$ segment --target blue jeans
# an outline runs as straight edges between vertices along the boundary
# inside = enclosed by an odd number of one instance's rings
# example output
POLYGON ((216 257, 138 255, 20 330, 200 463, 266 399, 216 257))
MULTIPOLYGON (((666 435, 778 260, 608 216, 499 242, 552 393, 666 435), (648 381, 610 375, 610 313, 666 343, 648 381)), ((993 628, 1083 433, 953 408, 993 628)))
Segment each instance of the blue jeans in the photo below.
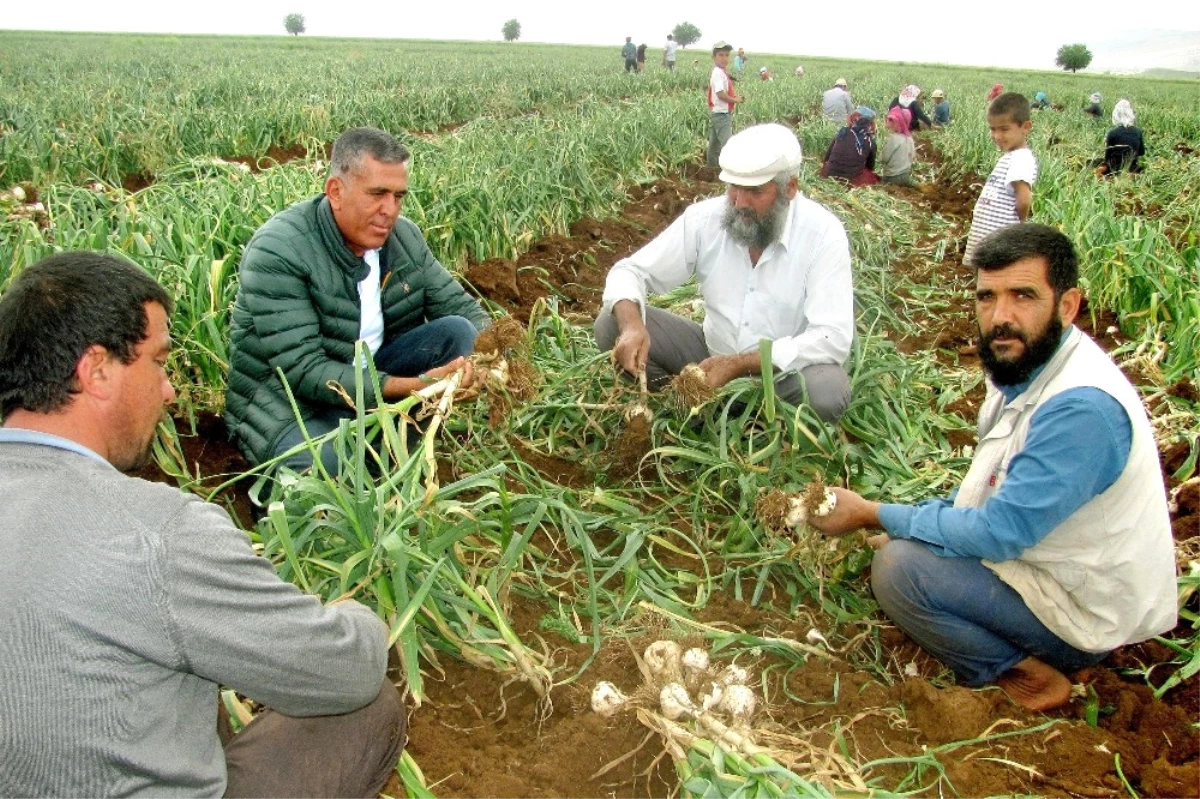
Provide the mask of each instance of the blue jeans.
MULTIPOLYGON (((472 354, 478 332, 469 320, 458 316, 447 316, 428 322, 383 344, 372 359, 381 376, 413 377, 447 363, 455 358, 472 354)), ((305 420, 304 426, 310 438, 315 438, 337 429, 342 420, 354 419, 356 409, 348 408, 328 408, 305 420)), ((275 457, 305 441, 305 434, 294 420, 280 437, 274 451, 275 457)), ((283 461, 282 466, 298 472, 308 469, 314 464, 310 450, 302 450, 283 461)), ((320 447, 321 462, 330 474, 338 474, 338 459, 331 440, 320 447)))
POLYGON ((1017 592, 975 558, 938 556, 928 545, 916 540, 891 540, 874 554, 871 582, 877 600, 891 620, 924 649, 951 667, 965 684, 974 687, 995 681, 997 677, 1031 655, 1066 673, 1097 663, 1108 654, 1079 651, 1056 636, 1031 612, 1017 592))

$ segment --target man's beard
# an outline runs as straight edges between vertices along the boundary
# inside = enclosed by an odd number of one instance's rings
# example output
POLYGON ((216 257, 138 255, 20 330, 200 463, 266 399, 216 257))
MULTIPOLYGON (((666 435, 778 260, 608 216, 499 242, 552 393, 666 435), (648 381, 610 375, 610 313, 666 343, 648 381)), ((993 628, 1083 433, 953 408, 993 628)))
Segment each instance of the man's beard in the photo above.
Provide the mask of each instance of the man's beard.
POLYGON ((995 328, 986 335, 979 331, 979 355, 984 368, 991 379, 997 386, 1012 386, 1024 383, 1036 369, 1050 360, 1059 345, 1063 330, 1062 320, 1055 313, 1038 337, 1030 341, 1027 335, 1005 324, 995 328), (992 351, 991 345, 996 338, 1001 336, 1020 339, 1024 346, 1022 354, 1015 360, 1007 361, 999 359, 992 351))
POLYGON ((790 204, 790 200, 784 190, 777 190, 776 199, 764 217, 760 219, 754 210, 749 208, 736 208, 731 204, 727 205, 723 219, 723 227, 737 243, 759 250, 764 250, 773 242, 777 240, 783 229, 790 204))

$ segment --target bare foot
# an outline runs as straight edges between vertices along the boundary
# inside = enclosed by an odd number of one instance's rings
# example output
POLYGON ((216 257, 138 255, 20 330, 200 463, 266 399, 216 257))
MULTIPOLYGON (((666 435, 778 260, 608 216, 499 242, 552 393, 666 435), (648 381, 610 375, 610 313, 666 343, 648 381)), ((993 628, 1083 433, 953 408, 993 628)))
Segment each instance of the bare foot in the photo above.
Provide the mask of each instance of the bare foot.
POLYGON ((1044 711, 1061 706, 1069 701, 1071 685, 1070 681, 1062 672, 1030 655, 997 678, 998 685, 1018 704, 1035 711, 1044 711))

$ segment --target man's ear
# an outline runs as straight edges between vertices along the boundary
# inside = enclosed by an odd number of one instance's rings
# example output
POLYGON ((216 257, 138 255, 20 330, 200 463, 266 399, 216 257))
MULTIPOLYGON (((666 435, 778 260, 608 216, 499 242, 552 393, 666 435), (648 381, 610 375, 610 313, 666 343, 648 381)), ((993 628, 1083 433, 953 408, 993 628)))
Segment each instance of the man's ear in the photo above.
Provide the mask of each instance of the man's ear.
POLYGON ((790 177, 785 191, 786 195, 789 200, 794 199, 798 192, 798 178, 795 176, 790 177))
POLYGON ((112 393, 112 381, 114 374, 114 360, 106 348, 97 344, 89 347, 80 358, 76 365, 75 372, 76 383, 81 393, 100 399, 108 399, 112 393))
POLYGON ((1059 307, 1058 307, 1060 318, 1064 327, 1071 325, 1078 314, 1082 301, 1082 292, 1076 287, 1072 287, 1064 292, 1059 301, 1059 307))
POLYGON ((331 203, 335 208, 340 207, 341 203, 344 186, 340 178, 336 176, 330 176, 325 183, 325 193, 329 198, 331 203))

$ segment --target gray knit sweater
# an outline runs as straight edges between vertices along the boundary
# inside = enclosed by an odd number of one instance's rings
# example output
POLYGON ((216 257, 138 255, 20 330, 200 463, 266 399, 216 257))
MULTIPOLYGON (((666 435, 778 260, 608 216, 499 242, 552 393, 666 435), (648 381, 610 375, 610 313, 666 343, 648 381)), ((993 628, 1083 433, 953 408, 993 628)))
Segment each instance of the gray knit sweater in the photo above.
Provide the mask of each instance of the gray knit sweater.
POLYGON ((386 668, 386 627, 369 609, 350 601, 328 606, 281 580, 221 508, 172 488, 123 475, 102 460, 51 446, 4 441, 0 430, 0 657, 0 796, 222 796, 226 783, 225 759, 216 731, 218 685, 226 685, 287 715, 310 716, 348 712, 369 703, 378 693, 386 668))

